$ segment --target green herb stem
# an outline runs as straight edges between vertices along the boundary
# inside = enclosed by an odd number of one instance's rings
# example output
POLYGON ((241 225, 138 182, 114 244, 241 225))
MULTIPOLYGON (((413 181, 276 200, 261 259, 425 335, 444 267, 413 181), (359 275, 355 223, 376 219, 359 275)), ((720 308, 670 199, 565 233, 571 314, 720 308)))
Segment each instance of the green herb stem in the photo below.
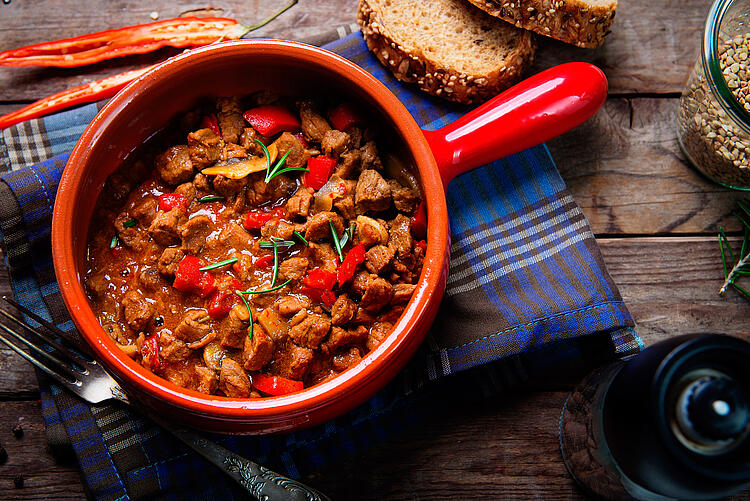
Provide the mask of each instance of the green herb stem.
POLYGON ((211 317, 208 315, 205 316, 197 320, 198 323, 203 323, 209 320, 210 320, 211 317))
POLYGON ((274 262, 273 265, 273 274, 272 278, 271 287, 274 287, 276 280, 278 276, 279 267, 278 250, 278 246, 275 240, 274 242, 273 251, 274 262))
POLYGON ((296 236, 307 246, 309 245, 309 243, 301 233, 297 231, 296 230, 293 234, 296 236))
POLYGON ((263 290, 253 291, 239 291, 241 295, 242 294, 258 294, 272 292, 281 289, 287 285, 293 280, 291 278, 289 279, 283 283, 271 288, 263 290))
POLYGON ((119 242, 117 234, 114 234, 110 242, 110 249, 114 249, 118 244, 119 242))
POLYGON ((258 244, 260 248, 273 248, 277 246, 282 247, 289 247, 295 245, 296 243, 295 241, 287 240, 282 240, 278 240, 262 241, 258 244))
POLYGON ((332 240, 336 251, 338 255, 340 262, 343 262, 344 258, 342 254, 342 247, 338 237, 334 226, 333 221, 329 220, 329 225, 332 236, 332 240))
POLYGON ((227 265, 232 264, 238 261, 238 258, 231 258, 226 260, 215 263, 216 264, 209 265, 199 268, 199 271, 207 271, 222 267, 227 265))
POLYGON ((250 326, 248 332, 248 336, 251 340, 253 336, 253 323, 254 323, 251 309, 249 304, 245 298, 242 294, 242 291, 235 290, 235 292, 240 298, 244 304, 247 309, 249 316, 250 326))
POLYGON ((200 203, 205 203, 214 201, 223 200, 224 198, 223 196, 215 195, 209 195, 211 196, 206 196, 202 197, 197 200, 200 203))
POLYGON ((136 226, 137 223, 135 219, 131 218, 123 223, 123 227, 128 228, 130 228, 136 226))

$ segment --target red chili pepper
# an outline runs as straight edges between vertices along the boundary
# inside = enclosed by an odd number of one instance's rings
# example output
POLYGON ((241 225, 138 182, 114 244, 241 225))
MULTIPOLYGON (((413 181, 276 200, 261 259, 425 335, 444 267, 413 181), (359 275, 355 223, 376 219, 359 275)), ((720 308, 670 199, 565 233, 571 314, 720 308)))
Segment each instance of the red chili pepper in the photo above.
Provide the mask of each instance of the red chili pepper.
POLYGON ((155 66, 148 67, 130 71, 112 76, 59 92, 44 98, 10 113, 0 117, 0 129, 6 128, 26 120, 40 117, 76 105, 92 102, 111 97, 128 84, 155 66))
POLYGON ((365 253, 366 253, 364 244, 358 244, 350 249, 340 266, 338 270, 338 280, 339 286, 341 286, 354 276, 357 266, 365 261, 365 253))
POLYGON ((273 218, 273 214, 268 212, 255 211, 251 211, 246 214, 243 225, 246 229, 258 229, 262 228, 265 224, 273 218))
POLYGON ((149 359, 149 366, 152 371, 157 370, 162 366, 159 353, 158 337, 159 336, 155 334, 145 339, 144 348, 149 359))
POLYGON ((289 379, 279 376, 270 376, 262 374, 256 374, 252 376, 252 385, 258 390, 264 393, 275 396, 289 394, 303 389, 303 382, 289 379))
POLYGON ((183 292, 190 292, 198 294, 200 297, 205 298, 216 290, 215 279, 213 275, 207 271, 201 271, 200 268, 205 265, 200 259, 194 256, 185 256, 180 262, 175 273, 175 279, 172 286, 183 292))
POLYGON ((307 163, 307 168, 309 172, 304 173, 302 179, 305 186, 318 190, 324 186, 328 181, 337 163, 336 159, 321 155, 310 158, 307 163))
POLYGON ((410 229, 412 234, 415 238, 422 239, 426 238, 427 226, 427 220, 425 206, 424 202, 420 202, 418 207, 411 219, 410 224, 410 229))
POLYGON ((304 135, 301 131, 294 134, 294 135, 300 142, 305 149, 309 148, 309 144, 308 142, 304 136, 304 135))
POLYGON ((0 66, 35 66, 78 67, 121 56, 147 53, 166 46, 179 47, 191 47, 209 44, 221 39, 237 39, 244 35, 249 29, 233 19, 214 17, 199 18, 195 17, 182 17, 98 32, 75 37, 40 43, 11 50, 0 52, 0 66))
POLYGON ((336 273, 335 273, 318 268, 309 270, 303 280, 305 286, 316 289, 328 290, 332 290, 336 282, 336 273))
POLYGON ((321 301, 325 304, 332 307, 336 300, 336 297, 332 290, 325 290, 321 295, 321 301))
POLYGON ((273 212, 274 216, 280 219, 285 218, 287 214, 285 209, 283 209, 285 208, 280 206, 275 208, 274 208, 273 212))
POLYGON ((200 124, 200 128, 210 128, 217 136, 221 136, 221 132, 219 127, 217 118, 215 114, 211 113, 211 114, 204 116, 200 124))
POLYGON ((273 255, 266 255, 257 259, 254 263, 254 265, 258 268, 262 269, 266 269, 272 266, 273 264, 274 259, 273 255))
POLYGON ((297 131, 301 126, 299 118, 290 112, 287 108, 276 105, 263 105, 246 111, 243 115, 244 119, 257 131, 262 135, 268 137, 272 136, 282 131, 297 131))
POLYGON ((360 110, 359 110, 350 103, 341 103, 330 111, 328 118, 331 123, 336 130, 343 131, 354 125, 364 123, 365 120, 360 110))
POLYGON ((220 319, 225 317, 230 311, 239 298, 236 294, 219 291, 216 291, 213 295, 210 301, 208 309, 208 315, 214 319, 220 319))
POLYGON ((163 194, 158 197, 158 202, 159 210, 168 211, 176 207, 180 207, 183 211, 187 211, 188 205, 189 205, 187 199, 182 195, 178 193, 169 193, 167 194, 163 194))

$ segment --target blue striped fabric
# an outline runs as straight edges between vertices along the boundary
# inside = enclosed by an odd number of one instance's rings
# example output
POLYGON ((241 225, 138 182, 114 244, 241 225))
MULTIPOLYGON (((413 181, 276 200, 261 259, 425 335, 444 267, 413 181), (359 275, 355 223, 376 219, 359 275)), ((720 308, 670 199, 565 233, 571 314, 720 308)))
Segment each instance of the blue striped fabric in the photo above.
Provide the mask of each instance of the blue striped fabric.
MULTIPOLYGON (((544 144, 455 178, 447 193, 452 235, 450 275, 439 317, 420 352, 398 378, 368 402, 348 414, 313 429, 269 437, 211 437, 229 448, 295 478, 359 453, 418 422, 442 404, 438 394, 466 394, 465 387, 477 388, 464 398, 479 398, 502 391, 549 365, 581 356, 583 346, 590 352, 595 345, 604 359, 638 352, 642 343, 633 329, 633 321, 605 267, 586 219, 568 192, 544 144), (482 382, 470 385, 462 384, 466 380, 482 382)), ((242 493, 145 418, 117 404, 89 406, 41 378, 42 412, 48 427, 62 430, 75 451, 88 490, 99 499, 241 499, 242 493)), ((8 170, 0 183, 0 235, 16 298, 28 308, 75 336, 75 330, 63 305, 53 272, 49 247, 50 222, 57 185, 69 151, 99 107, 89 105, 4 130, 0 139, 0 166, 8 170)), ((466 108, 434 99, 398 82, 370 54, 358 33, 325 46, 369 70, 400 98, 420 126, 427 129, 438 129, 466 112, 466 108)))

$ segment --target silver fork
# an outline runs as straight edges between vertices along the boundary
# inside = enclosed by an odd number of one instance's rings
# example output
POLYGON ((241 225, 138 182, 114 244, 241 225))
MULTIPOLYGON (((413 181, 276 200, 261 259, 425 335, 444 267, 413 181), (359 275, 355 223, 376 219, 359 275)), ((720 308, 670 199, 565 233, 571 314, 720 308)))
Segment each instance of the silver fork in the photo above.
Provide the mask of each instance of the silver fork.
MULTIPOLYGON (((0 296, 0 304, 10 305, 38 323, 49 332, 32 326, 15 312, 0 308, 0 342, 59 382, 62 386, 90 403, 95 404, 112 398, 132 405, 123 389, 105 370, 101 365, 87 355, 82 347, 72 341, 57 327, 6 296, 0 296)), ((155 422, 220 469, 243 487, 258 500, 281 501, 291 500, 330 501, 326 496, 303 484, 274 472, 186 429, 173 426, 154 416, 149 415, 155 422)))

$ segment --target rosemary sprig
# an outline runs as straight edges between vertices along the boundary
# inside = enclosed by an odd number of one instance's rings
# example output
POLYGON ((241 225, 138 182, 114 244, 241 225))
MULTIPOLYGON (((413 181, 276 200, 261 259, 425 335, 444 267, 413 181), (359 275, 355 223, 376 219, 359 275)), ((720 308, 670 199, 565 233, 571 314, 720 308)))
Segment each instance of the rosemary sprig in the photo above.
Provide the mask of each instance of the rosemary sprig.
POLYGON ((264 293, 273 292, 282 288, 289 284, 292 280, 291 278, 289 279, 283 283, 271 288, 263 290, 253 291, 237 291, 241 294, 259 294, 264 293))
POLYGON ((273 272, 271 284, 271 287, 274 287, 276 280, 278 276, 279 266, 278 245, 276 239, 271 241, 274 242, 273 251, 274 262, 273 263, 273 272))
POLYGON ((135 219, 131 218, 123 223, 123 227, 128 228, 130 228, 136 226, 137 223, 135 219))
POLYGON ((231 258, 226 260, 215 263, 216 264, 209 265, 199 268, 199 271, 207 271, 222 267, 227 265, 232 264, 238 261, 238 258, 231 258))
POLYGON ((344 260, 342 250, 343 245, 341 243, 336 232, 333 222, 329 219, 329 225, 332 236, 332 240, 340 261, 341 263, 344 260))
POLYGON ((119 242, 117 234, 114 234, 110 242, 110 249, 114 249, 118 244, 119 242))
POLYGON ((275 246, 282 247, 291 247, 297 243, 294 241, 288 240, 284 240, 272 238, 271 240, 267 241, 263 241, 259 242, 259 248, 274 248, 275 246))
POLYGON ((740 211, 732 212, 742 224, 744 233, 739 255, 735 256, 724 229, 720 228, 718 238, 725 280, 718 293, 723 295, 730 286, 750 301, 750 293, 744 288, 735 282, 742 276, 750 275, 750 206, 738 200, 738 204, 740 211))
POLYGON ((241 291, 235 290, 235 292, 240 298, 244 304, 247 309, 249 316, 250 326, 248 332, 248 336, 251 340, 253 336, 253 318, 251 309, 249 304, 243 295, 241 291))
POLYGON ((297 237, 307 246, 309 245, 309 243, 301 233, 297 231, 296 230, 293 234, 297 237))
POLYGON ((263 149, 267 164, 266 175, 264 179, 264 183, 269 183, 273 178, 280 174, 292 171, 301 171, 308 172, 308 169, 301 167, 290 167, 282 168, 288 155, 292 150, 287 151, 276 163, 272 168, 270 155, 266 146, 262 142, 257 139, 254 139, 263 149))
POLYGON ((198 199, 197 201, 200 203, 204 203, 221 200, 225 198, 224 197, 219 195, 208 195, 210 196, 205 196, 198 199))

